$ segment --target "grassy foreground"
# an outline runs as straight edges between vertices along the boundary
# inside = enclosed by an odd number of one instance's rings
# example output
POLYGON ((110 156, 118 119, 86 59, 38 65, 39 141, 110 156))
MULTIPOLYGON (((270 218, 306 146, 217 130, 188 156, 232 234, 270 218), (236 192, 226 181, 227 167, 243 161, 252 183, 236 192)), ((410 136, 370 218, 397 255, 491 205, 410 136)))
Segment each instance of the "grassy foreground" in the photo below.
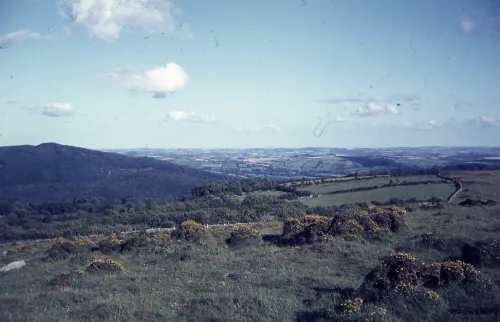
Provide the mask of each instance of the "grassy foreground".
MULTIPOLYGON (((356 292, 366 280, 366 276, 397 248, 404 249, 420 259, 431 261, 449 259, 448 252, 460 255, 459 247, 474 234, 485 233, 484 218, 457 211, 453 218, 445 214, 452 209, 444 209, 438 217, 435 211, 416 211, 410 214, 408 229, 375 240, 335 238, 331 241, 284 248, 268 241, 234 247, 226 243, 231 231, 223 228, 209 232, 201 242, 167 240, 147 247, 142 245, 127 252, 99 252, 79 251, 65 259, 47 260, 49 245, 25 246, 11 246, 1 264, 18 259, 26 259, 27 265, 19 270, 5 273, 0 276, 0 317, 1 321, 108 320, 118 321, 131 320, 221 321, 332 320, 351 320, 349 315, 338 315, 334 307, 349 311, 348 306, 356 312, 356 292), (451 232, 444 230, 435 234, 447 247, 435 247, 415 237, 431 231, 435 224, 453 220, 457 227, 468 215, 470 220, 477 223, 476 229, 451 232), (92 260, 106 258, 124 264, 124 269, 96 271, 86 268, 92 260)), ((386 301, 371 306, 370 311, 361 317, 376 321, 414 321, 445 318, 491 320, 498 318, 498 299, 487 292, 489 300, 485 307, 470 308, 462 313, 453 298, 440 300, 433 304, 425 303, 420 307, 412 302, 396 301, 393 308, 386 301)), ((265 235, 281 235, 281 224, 277 222, 255 227, 265 235)), ((484 267, 486 279, 500 281, 498 267, 484 267)), ((460 290, 447 289, 441 294, 453 294, 458 299, 464 296, 460 290)), ((106 245, 106 242, 95 241, 97 245, 106 245)), ((500 219, 491 218, 498 226, 500 219)))

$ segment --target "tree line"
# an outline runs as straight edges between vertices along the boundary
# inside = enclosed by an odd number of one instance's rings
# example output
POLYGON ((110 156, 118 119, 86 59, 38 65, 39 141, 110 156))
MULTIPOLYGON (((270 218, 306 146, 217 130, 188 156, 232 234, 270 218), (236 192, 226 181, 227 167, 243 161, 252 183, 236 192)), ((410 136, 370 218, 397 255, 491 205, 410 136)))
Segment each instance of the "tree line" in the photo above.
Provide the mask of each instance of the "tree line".
POLYGON ((187 219, 191 219, 203 224, 216 224, 240 222, 253 222, 265 220, 278 220, 290 217, 299 216, 305 213, 307 206, 299 202, 289 202, 274 196, 262 195, 249 195, 243 198, 227 194, 216 195, 194 196, 175 202, 169 202, 153 199, 124 199, 120 202, 110 203, 101 198, 88 198, 71 202, 30 203, 16 202, 0 202, 0 241, 8 241, 26 239, 42 239, 62 236, 66 237, 82 235, 106 234, 157 227, 169 228, 178 225, 187 219))

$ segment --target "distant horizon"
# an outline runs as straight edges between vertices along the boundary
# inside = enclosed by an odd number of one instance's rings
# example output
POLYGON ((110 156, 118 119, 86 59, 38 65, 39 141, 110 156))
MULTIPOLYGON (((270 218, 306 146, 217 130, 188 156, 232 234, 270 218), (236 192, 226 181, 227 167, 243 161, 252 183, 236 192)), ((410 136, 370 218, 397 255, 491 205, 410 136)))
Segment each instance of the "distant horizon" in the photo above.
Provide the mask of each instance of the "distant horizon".
POLYGON ((392 149, 426 148, 462 148, 479 149, 496 148, 500 149, 500 146, 472 146, 450 145, 446 146, 442 145, 436 146, 392 146, 370 147, 345 147, 323 146, 313 146, 291 147, 248 147, 234 148, 230 147, 198 148, 184 148, 162 147, 152 147, 130 148, 94 148, 68 144, 64 144, 56 142, 44 142, 37 144, 30 144, 8 145, 0 145, 0 148, 26 146, 30 146, 34 147, 46 144, 54 144, 62 146, 67 146, 98 151, 121 150, 145 150, 149 149, 154 150, 160 149, 179 150, 266 150, 266 149, 270 150, 275 149, 275 150, 284 149, 288 150, 299 149, 336 149, 353 150, 360 149, 369 150, 392 149))

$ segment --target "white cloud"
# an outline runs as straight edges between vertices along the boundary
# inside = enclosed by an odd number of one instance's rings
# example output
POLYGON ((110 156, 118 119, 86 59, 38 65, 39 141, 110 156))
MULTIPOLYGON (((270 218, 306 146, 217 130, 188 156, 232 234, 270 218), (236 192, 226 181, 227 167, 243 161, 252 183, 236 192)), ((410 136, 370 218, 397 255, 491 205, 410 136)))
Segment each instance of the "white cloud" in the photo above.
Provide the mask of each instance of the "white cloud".
POLYGON ((60 117, 69 116, 73 113, 73 108, 72 104, 68 103, 50 103, 36 106, 31 106, 29 109, 32 113, 50 117, 60 117))
POLYGON ((119 38, 122 31, 126 31, 132 29, 139 29, 150 33, 159 32, 171 32, 175 30, 176 24, 175 15, 179 15, 180 11, 171 1, 163 0, 56 0, 62 15, 72 20, 73 25, 85 28, 89 35, 106 41, 110 41, 119 38))
POLYGON ((354 111, 353 114, 361 117, 365 117, 383 115, 395 115, 400 113, 396 106, 396 105, 390 103, 379 101, 369 101, 371 102, 366 102, 361 106, 354 111))
POLYGON ((170 62, 164 66, 158 66, 146 71, 142 74, 129 74, 120 72, 111 74, 111 76, 119 82, 123 86, 133 91, 152 93, 154 98, 161 98, 168 97, 168 94, 181 90, 189 83, 190 79, 186 72, 180 66, 174 62, 170 62))
POLYGON ((270 123, 262 125, 250 124, 240 127, 236 127, 235 130, 239 132, 252 133, 268 131, 269 132, 280 132, 280 127, 274 124, 270 123))
POLYGON ((337 123, 345 123, 346 121, 344 117, 340 116, 337 116, 331 120, 330 121, 330 122, 337 123))
POLYGON ((443 124, 438 120, 431 120, 426 123, 429 126, 438 127, 436 126, 440 126, 443 124))
POLYGON ((465 17, 466 18, 462 18, 460 22, 461 28, 464 33, 470 33, 475 30, 476 26, 475 22, 469 18, 465 17))
POLYGON ((169 119, 173 120, 177 122, 196 123, 212 123, 216 121, 215 117, 212 115, 204 115, 196 113, 196 112, 180 110, 176 110, 169 112, 167 115, 167 119, 169 119))
POLYGON ((275 132, 280 132, 280 127, 274 124, 266 124, 262 126, 262 127, 263 130, 267 130, 275 132))
POLYGON ((478 125, 485 127, 493 127, 500 126, 500 119, 496 119, 491 117, 485 116, 480 116, 475 120, 478 125))
POLYGON ((43 35, 38 33, 32 32, 29 30, 20 30, 13 32, 2 35, 0 35, 0 48, 8 48, 14 45, 18 45, 23 43, 29 40, 38 39, 49 39, 53 38, 53 35, 43 35))
POLYGON ((395 123, 390 126, 394 127, 405 128, 417 130, 432 130, 440 127, 444 125, 443 124, 442 122, 438 120, 429 120, 431 121, 423 122, 424 123, 406 121, 400 122, 395 123))

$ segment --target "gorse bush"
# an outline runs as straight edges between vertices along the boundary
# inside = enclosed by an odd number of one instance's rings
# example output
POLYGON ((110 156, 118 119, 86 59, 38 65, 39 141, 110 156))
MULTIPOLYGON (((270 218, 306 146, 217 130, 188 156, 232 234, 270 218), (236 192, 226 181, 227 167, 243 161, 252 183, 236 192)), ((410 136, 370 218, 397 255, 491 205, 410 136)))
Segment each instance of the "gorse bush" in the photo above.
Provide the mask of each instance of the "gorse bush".
POLYGON ((363 299, 359 297, 357 297, 351 300, 347 300, 342 303, 340 307, 341 307, 342 314, 346 315, 347 316, 351 315, 360 311, 363 305, 363 299))
POLYGON ((397 232, 406 226, 407 211, 403 209, 395 207, 387 207, 385 208, 376 208, 364 210, 350 210, 345 213, 333 216, 306 215, 298 218, 290 218, 285 221, 281 241, 284 244, 299 244, 320 242, 330 240, 334 237, 338 236, 347 239, 380 236, 392 232, 397 232))
POLYGON ((328 231, 332 223, 333 217, 320 216, 316 215, 307 215, 297 218, 290 218, 285 221, 282 236, 282 241, 290 243, 300 244, 326 241, 329 238, 328 231))
POLYGON ((459 311, 470 312, 470 307, 481 312, 500 312, 498 293, 498 287, 487 279, 471 265, 459 260, 426 262, 417 259, 411 254, 400 252, 385 259, 378 266, 365 276, 364 283, 356 290, 341 296, 342 300, 335 305, 325 308, 322 314, 327 320, 338 321, 386 321, 398 318, 404 321, 409 320, 417 321, 426 320, 450 320, 450 312, 459 311))
POLYGON ((146 250, 147 251, 157 247, 162 247, 168 244, 171 239, 170 234, 166 233, 148 233, 144 232, 134 236, 133 236, 124 241, 122 245, 121 251, 123 252, 138 251, 142 251, 146 250))
POLYGON ((91 249, 90 248, 95 245, 92 241, 85 239, 75 241, 71 241, 67 239, 63 238, 57 238, 49 247, 46 253, 45 260, 55 261, 60 260, 66 259, 72 255, 74 255, 91 249))
MULTIPOLYGON (((335 321, 358 322, 362 321, 365 322, 383 322, 392 321, 389 311, 385 306, 377 305, 373 303, 366 302, 362 297, 356 296, 356 297, 345 299, 340 301, 340 304, 331 306, 323 310, 311 311, 304 311, 299 313, 297 321, 335 321)), ((330 298, 330 301, 337 302, 334 298, 330 298)))
POLYGON ((183 222, 179 227, 172 231, 171 236, 173 239, 189 241, 190 242, 194 242, 198 243, 203 241, 208 235, 208 230, 202 225, 192 220, 188 220, 183 222))
POLYGON ((426 247, 430 247, 435 248, 439 250, 443 250, 447 247, 448 247, 446 240, 436 234, 437 233, 431 232, 427 232, 429 233, 422 234, 421 237, 421 244, 426 247))
POLYGON ((477 290, 481 289, 484 290, 490 289, 491 283, 486 279, 471 265, 459 260, 440 262, 426 262, 418 260, 410 254, 400 252, 384 260, 381 265, 373 270, 365 277, 365 281, 360 290, 360 294, 373 301, 396 294, 401 297, 406 299, 411 298, 417 295, 432 300, 438 300, 440 297, 440 293, 446 291, 447 288, 453 285, 462 285, 460 286, 475 284, 477 290))
POLYGON ((88 272, 114 272, 123 271, 124 267, 123 264, 111 259, 95 259, 88 264, 86 268, 87 273, 88 272))
POLYGON ((104 254, 110 254, 112 253, 121 251, 124 241, 123 239, 118 237, 116 234, 112 234, 109 238, 102 240, 98 245, 97 251, 98 250, 104 254))
POLYGON ((348 216, 344 217, 341 217, 333 221, 331 226, 329 230, 329 234, 335 236, 340 236, 351 239, 362 235, 365 231, 364 227, 360 223, 354 216, 348 216))
POLYGON ((231 246, 246 246, 253 245, 257 244, 262 241, 262 237, 260 231, 254 228, 242 226, 237 226, 232 232, 231 230, 230 237, 225 241, 231 246))
POLYGON ((380 228, 388 231, 397 232, 406 227, 406 221, 408 214, 406 210, 398 207, 392 207, 380 208, 378 207, 360 212, 360 215, 368 215, 380 228))

